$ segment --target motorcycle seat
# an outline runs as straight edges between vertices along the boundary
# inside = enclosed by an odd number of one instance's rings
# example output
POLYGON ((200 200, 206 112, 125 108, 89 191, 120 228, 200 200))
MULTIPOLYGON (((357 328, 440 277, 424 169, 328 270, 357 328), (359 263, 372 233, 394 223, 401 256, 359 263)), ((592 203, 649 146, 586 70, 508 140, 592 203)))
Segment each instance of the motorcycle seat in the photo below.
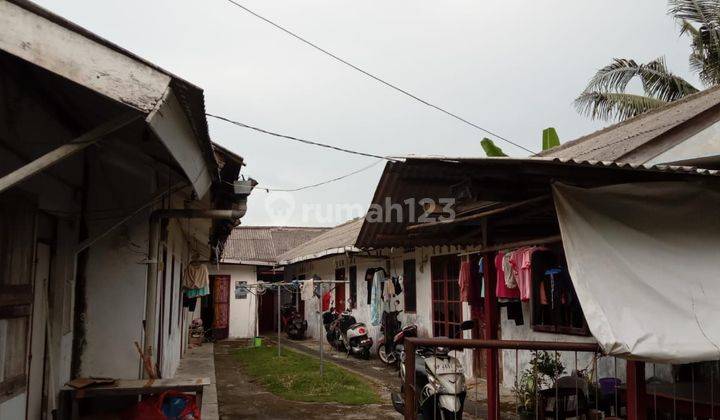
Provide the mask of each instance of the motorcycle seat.
POLYGON ((360 327, 365 325, 364 324, 359 322, 357 323, 355 323, 349 326, 348 329, 352 329, 360 327))

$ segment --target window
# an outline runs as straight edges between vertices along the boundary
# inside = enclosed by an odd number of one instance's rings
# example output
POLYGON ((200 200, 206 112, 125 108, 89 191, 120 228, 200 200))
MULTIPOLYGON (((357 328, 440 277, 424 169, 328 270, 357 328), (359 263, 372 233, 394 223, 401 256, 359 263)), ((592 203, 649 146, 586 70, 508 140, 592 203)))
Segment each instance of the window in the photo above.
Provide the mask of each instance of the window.
POLYGON ((350 297, 351 301, 350 302, 350 307, 353 309, 357 308, 357 267, 352 265, 349 269, 349 275, 350 297))
POLYGON ((547 332, 560 334, 583 335, 590 335, 586 321, 567 270, 552 251, 536 251, 532 257, 532 289, 531 306, 532 326, 535 331, 547 332))
POLYGON ((433 257, 431 260, 431 280, 433 337, 439 337, 443 336, 453 338, 461 331, 460 325, 462 322, 462 308, 460 298, 460 293, 458 281, 460 260, 456 255, 449 255, 447 256, 433 257))
POLYGON ((415 259, 403 261, 403 289, 405 294, 404 297, 404 308, 405 312, 416 312, 417 308, 416 285, 416 268, 415 259))

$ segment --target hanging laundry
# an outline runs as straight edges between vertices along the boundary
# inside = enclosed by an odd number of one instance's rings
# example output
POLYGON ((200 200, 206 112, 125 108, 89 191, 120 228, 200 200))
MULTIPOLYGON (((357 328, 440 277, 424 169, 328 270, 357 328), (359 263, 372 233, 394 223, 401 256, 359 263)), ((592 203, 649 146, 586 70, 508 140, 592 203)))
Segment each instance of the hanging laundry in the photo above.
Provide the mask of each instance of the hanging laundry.
POLYGON ((517 283, 515 274, 513 270, 511 260, 514 255, 514 251, 506 251, 503 257, 502 261, 502 265, 504 276, 504 280, 507 288, 512 289, 517 288, 517 283))
POLYGON ((372 288, 371 309, 371 320, 370 318, 371 325, 376 326, 380 325, 381 321, 382 311, 383 307, 381 285, 385 279, 385 274, 384 270, 376 270, 373 276, 372 288))
POLYGON ((365 276, 365 280, 367 284, 367 304, 370 305, 371 303, 371 299, 373 288, 373 282, 374 274, 376 270, 373 268, 367 268, 365 276))
POLYGON ((331 306, 332 296, 332 291, 327 291, 322 297, 322 311, 324 312, 329 310, 331 306))
POLYGON ((524 325, 524 320, 522 307, 522 303, 519 301, 512 301, 506 303, 507 318, 514 321, 516 326, 524 325))
POLYGON ((402 288, 402 277, 400 276, 393 276, 392 279, 394 285, 395 291, 396 296, 402 293, 403 289, 402 288))
POLYGON ((484 268, 484 257, 480 257, 478 261, 478 277, 480 288, 480 296, 484 301, 485 295, 485 284, 484 279, 485 275, 484 268))
MULTIPOLYGON (((519 257, 512 259, 513 266, 517 273, 517 280, 520 291, 521 300, 528 301, 532 295, 533 273, 533 267, 532 260, 535 253, 539 251, 548 251, 548 248, 535 246, 533 247, 526 247, 516 251, 519 257)), ((539 293, 543 293, 542 288, 541 288, 539 293)))
POLYGON ((497 253, 495 257, 496 281, 496 298, 512 299, 516 299, 520 297, 519 290, 518 288, 511 289, 507 287, 505 280, 505 273, 503 269, 503 262, 505 255, 502 251, 497 253))
POLYGON ((389 302, 396 295, 394 286, 394 282, 390 279, 385 281, 385 287, 383 293, 383 298, 384 300, 389 302))
POLYGON ((302 283, 301 294, 301 298, 304 302, 312 298, 314 293, 314 281, 315 280, 311 279, 310 280, 306 280, 302 283))
POLYGON ((187 289, 202 289, 207 288, 209 294, 209 273, 207 267, 203 264, 196 262, 191 262, 186 267, 183 274, 183 286, 187 289))

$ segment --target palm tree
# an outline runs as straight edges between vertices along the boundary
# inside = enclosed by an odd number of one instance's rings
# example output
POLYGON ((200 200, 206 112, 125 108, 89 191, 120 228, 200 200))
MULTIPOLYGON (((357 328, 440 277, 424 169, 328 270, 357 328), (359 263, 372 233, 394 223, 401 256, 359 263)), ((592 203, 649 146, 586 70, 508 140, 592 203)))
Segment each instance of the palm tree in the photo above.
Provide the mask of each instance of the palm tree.
MULTIPOLYGON (((667 67, 664 58, 660 57, 647 63, 640 64, 631 59, 615 58, 612 63, 600 69, 590 81, 586 88, 575 101, 577 111, 594 119, 609 120, 624 120, 699 91, 692 84, 671 72, 667 67), (643 94, 630 93, 626 90, 632 81, 638 81, 642 87, 643 94)), ((680 34, 691 37, 691 53, 689 59, 691 69, 697 72, 702 83, 707 86, 720 84, 720 0, 669 0, 669 13, 680 25, 680 34)))

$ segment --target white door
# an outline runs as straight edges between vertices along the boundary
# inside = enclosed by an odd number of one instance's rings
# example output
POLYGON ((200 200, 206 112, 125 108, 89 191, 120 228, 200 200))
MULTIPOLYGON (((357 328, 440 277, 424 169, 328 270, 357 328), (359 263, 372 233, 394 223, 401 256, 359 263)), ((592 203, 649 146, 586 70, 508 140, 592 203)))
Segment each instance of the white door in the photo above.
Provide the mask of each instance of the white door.
POLYGON ((37 243, 32 322, 32 327, 30 355, 27 416, 27 420, 38 420, 42 418, 42 405, 43 399, 46 338, 47 314, 47 295, 50 267, 50 248, 48 244, 37 243))

